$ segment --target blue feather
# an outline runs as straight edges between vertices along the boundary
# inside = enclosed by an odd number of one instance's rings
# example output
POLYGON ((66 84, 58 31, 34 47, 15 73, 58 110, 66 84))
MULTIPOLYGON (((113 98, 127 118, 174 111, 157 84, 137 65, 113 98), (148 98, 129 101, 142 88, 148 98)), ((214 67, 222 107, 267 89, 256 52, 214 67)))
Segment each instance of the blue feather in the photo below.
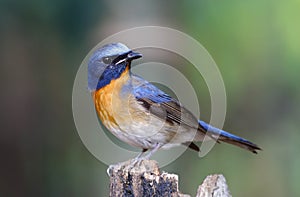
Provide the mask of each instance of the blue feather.
POLYGON ((203 121, 200 120, 198 121, 200 126, 206 131, 212 134, 217 135, 221 135, 219 136, 223 137, 239 142, 244 143, 250 145, 256 146, 256 145, 249 141, 245 139, 232 134, 217 128, 212 126, 208 124, 203 121))
POLYGON ((97 64, 88 65, 90 66, 89 70, 93 69, 94 70, 96 70, 97 69, 98 72, 89 72, 88 75, 88 86, 90 90, 97 90, 107 85, 111 82, 111 80, 119 78, 121 74, 125 71, 126 67, 126 63, 124 63, 122 64, 117 66, 109 65, 103 70, 102 71, 98 68, 102 68, 101 67, 96 67, 97 66, 97 64), (95 68, 95 69, 92 68, 95 67, 97 68, 95 68))
POLYGON ((135 88, 133 92, 134 96, 138 99, 146 98, 150 100, 155 103, 160 103, 169 102, 173 100, 170 96, 159 89, 155 86, 148 82, 147 82, 142 85, 135 88))

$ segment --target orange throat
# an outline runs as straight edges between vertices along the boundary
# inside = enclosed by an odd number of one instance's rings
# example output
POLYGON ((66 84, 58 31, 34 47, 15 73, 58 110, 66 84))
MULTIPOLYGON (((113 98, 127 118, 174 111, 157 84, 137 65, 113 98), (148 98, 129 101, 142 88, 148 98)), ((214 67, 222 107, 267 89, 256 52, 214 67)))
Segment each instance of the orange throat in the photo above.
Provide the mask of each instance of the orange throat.
POLYGON ((122 106, 122 102, 119 95, 121 90, 123 86, 128 80, 130 76, 129 75, 129 68, 128 66, 120 76, 119 78, 111 80, 111 82, 107 85, 93 92, 92 93, 93 101, 94 99, 95 108, 100 119, 105 126, 109 128, 112 126, 116 126, 118 125, 114 117, 117 112, 117 107, 122 106))

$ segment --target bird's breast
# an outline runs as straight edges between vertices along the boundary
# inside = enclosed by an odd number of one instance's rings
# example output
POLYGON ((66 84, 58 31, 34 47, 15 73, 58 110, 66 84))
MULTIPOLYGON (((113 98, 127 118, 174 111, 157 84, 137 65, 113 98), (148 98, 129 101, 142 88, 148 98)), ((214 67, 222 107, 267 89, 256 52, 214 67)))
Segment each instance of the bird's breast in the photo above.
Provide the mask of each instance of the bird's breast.
POLYGON ((119 113, 124 105, 125 100, 120 97, 121 92, 124 85, 125 84, 126 84, 129 79, 129 71, 127 67, 126 69, 121 75, 119 78, 111 80, 111 82, 107 85, 99 89, 92 93, 93 98, 96 110, 99 117, 102 122, 105 126, 109 128, 114 127, 118 127, 118 124, 116 120, 118 116, 119 113))

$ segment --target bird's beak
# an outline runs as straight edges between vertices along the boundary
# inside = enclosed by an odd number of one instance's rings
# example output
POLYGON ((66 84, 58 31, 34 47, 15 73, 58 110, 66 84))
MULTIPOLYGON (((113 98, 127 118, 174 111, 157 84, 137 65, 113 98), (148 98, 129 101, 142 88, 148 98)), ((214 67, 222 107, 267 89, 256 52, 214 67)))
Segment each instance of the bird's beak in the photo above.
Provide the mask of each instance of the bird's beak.
POLYGON ((137 52, 131 51, 127 53, 127 57, 124 58, 115 63, 115 65, 117 65, 123 62, 128 61, 126 62, 131 62, 132 60, 137 59, 142 57, 142 54, 141 54, 137 52))
POLYGON ((137 52, 132 51, 130 52, 129 52, 127 56, 127 60, 131 60, 129 61, 136 59, 143 57, 142 56, 142 54, 137 52))

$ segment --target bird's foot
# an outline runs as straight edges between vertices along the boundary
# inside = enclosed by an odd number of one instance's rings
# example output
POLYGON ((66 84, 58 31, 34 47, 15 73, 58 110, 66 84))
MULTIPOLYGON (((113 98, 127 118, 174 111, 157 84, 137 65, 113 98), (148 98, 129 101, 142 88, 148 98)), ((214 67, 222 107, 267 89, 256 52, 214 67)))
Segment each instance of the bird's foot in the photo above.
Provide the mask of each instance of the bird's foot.
POLYGON ((131 160, 127 167, 129 169, 127 170, 132 170, 134 168, 139 168, 137 167, 141 166, 142 162, 148 158, 138 156, 138 157, 135 158, 131 160))

